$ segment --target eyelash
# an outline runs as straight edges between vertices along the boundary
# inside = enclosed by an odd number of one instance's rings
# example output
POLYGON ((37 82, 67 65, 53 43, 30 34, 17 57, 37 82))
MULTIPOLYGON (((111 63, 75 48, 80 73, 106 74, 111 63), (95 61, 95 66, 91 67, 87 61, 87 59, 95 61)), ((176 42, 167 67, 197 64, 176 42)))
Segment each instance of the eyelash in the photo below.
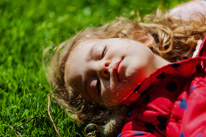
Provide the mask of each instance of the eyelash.
POLYGON ((101 87, 100 80, 98 78, 96 87, 99 95, 101 94, 101 87))
MULTIPOLYGON (((97 81, 96 89, 97 87, 98 94, 101 94, 101 86, 99 78, 97 81)), ((105 56, 106 50, 107 49, 106 46, 105 46, 102 53, 102 58, 105 56)))
POLYGON ((102 59, 104 57, 107 49, 105 45, 103 52, 102 53, 102 59))
MULTIPOLYGON (((100 80, 98 78, 97 81, 96 87, 99 95, 101 94, 101 87, 100 80)), ((105 55, 107 49, 106 46, 105 46, 102 52, 101 58, 102 56, 102 59, 105 55)))

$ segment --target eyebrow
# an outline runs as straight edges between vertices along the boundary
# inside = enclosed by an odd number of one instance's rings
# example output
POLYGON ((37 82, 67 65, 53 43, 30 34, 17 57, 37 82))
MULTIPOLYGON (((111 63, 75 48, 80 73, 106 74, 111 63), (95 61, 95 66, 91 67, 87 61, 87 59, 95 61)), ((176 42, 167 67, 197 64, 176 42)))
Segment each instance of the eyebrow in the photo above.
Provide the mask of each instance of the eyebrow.
POLYGON ((87 56, 86 61, 89 61, 92 57, 93 52, 94 48, 94 47, 96 43, 94 44, 93 44, 89 51, 87 56), (89 55, 90 55, 90 56, 89 57, 89 55))
MULTIPOLYGON (((93 53, 94 48, 98 42, 94 42, 94 43, 91 47, 91 48, 88 53, 88 55, 90 55, 94 54, 93 53)), ((88 57, 87 57, 86 61, 87 59, 87 61, 93 58, 92 56, 88 57)))

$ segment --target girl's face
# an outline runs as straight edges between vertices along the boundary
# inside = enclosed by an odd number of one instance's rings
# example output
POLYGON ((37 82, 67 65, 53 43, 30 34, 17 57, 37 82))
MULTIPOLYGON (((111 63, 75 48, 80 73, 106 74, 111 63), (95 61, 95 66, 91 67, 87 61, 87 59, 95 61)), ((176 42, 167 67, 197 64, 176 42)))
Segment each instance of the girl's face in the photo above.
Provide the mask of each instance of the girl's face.
POLYGON ((132 90, 136 87, 138 82, 142 81, 142 80, 156 69, 155 56, 147 46, 142 43, 128 39, 114 38, 109 39, 96 39, 88 40, 77 45, 72 51, 65 65, 65 78, 66 84, 72 87, 76 91, 80 93, 85 99, 89 99, 104 105, 108 107, 119 105, 124 97, 132 90))

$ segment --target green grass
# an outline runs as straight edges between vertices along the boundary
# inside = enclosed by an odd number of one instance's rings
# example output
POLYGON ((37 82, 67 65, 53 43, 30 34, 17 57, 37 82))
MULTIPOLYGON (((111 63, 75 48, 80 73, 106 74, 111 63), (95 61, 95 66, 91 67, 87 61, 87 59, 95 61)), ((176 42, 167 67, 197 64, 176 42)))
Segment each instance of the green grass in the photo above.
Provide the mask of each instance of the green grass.
MULTIPOLYGON (((58 45, 59 43, 72 36, 79 31, 87 27, 99 26, 113 20, 117 17, 122 16, 133 19, 136 17, 130 15, 131 11, 139 11, 143 15, 153 12, 161 3, 159 0, 147 0, 143 1, 137 0, 60 0, 62 1, 52 0, 1 0, 0 3, 0 136, 18 136, 14 128, 23 122, 28 120, 37 115, 43 115, 44 117, 36 118, 15 129, 20 132, 22 136, 57 136, 47 113, 47 95, 50 90, 49 85, 46 79, 42 65, 42 53, 45 48, 51 45, 58 45)), ((63 136, 83 136, 83 128, 75 123, 66 112, 53 102, 51 102, 51 114, 62 137, 63 136)), ((183 0, 163 0, 162 4, 165 9, 175 6, 183 0)))

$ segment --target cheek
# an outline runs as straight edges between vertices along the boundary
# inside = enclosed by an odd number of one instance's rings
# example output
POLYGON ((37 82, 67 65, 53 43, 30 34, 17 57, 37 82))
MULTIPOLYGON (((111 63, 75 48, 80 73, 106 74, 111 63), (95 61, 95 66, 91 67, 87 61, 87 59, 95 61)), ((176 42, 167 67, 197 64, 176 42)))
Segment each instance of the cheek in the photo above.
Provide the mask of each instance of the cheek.
POLYGON ((109 90, 105 91, 105 92, 102 96, 102 100, 104 105, 109 107, 112 106, 113 106, 118 103, 118 93, 110 90, 109 90))
POLYGON ((115 91, 107 91, 102 98, 103 100, 103 104, 105 104, 107 106, 115 106, 120 105, 121 102, 125 96, 129 93, 131 89, 130 90, 130 85, 129 87, 125 86, 120 86, 118 89, 117 87, 115 91))
POLYGON ((126 60, 127 61, 126 64, 127 62, 126 66, 127 66, 125 70, 125 77, 129 82, 131 84, 137 84, 137 83, 142 81, 147 75, 145 74, 147 69, 148 69, 149 57, 139 56, 129 56, 131 57, 126 60), (143 58, 145 59, 142 59, 143 58))
POLYGON ((132 73, 133 74, 129 76, 131 77, 128 77, 129 85, 130 83, 130 88, 131 88, 135 87, 138 83, 145 79, 146 76, 144 70, 141 70, 139 69, 135 71, 132 73))

